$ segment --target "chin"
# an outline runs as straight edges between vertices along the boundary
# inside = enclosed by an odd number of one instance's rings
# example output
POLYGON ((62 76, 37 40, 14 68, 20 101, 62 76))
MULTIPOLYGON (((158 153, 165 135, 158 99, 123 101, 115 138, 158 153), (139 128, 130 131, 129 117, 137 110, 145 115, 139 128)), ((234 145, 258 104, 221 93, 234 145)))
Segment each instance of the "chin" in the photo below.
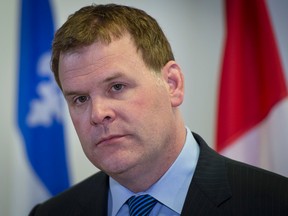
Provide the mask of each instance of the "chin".
POLYGON ((122 162, 122 163, 118 161, 113 161, 115 162, 110 161, 110 162, 106 164, 102 164, 101 168, 99 168, 107 174, 113 177, 114 176, 118 176, 118 177, 122 175, 126 175, 131 169, 131 164, 128 164, 127 161, 122 162))
POLYGON ((109 149, 109 151, 102 151, 94 152, 94 154, 90 154, 88 158, 93 165, 107 174, 112 176, 115 175, 120 175, 128 172, 133 167, 137 164, 137 158, 135 158, 131 157, 131 152, 129 152, 117 149, 113 148, 115 149, 109 149))

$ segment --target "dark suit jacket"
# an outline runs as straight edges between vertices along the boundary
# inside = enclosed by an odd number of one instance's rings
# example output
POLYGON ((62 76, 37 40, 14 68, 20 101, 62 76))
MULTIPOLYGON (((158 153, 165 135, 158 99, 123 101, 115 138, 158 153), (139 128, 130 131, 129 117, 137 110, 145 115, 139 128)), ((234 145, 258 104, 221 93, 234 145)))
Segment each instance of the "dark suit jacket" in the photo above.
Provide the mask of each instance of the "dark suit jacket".
MULTIPOLYGON (((208 146, 202 138, 193 132, 193 134, 200 147, 200 153, 199 158, 193 178, 191 182, 181 215, 190 216, 219 215, 223 216, 228 215, 251 216, 258 215, 260 216, 269 215, 288 215, 288 179, 279 175, 226 158, 218 154, 208 146)), ((101 171, 68 190, 42 204, 38 205, 31 211, 30 215, 43 216, 74 216, 78 215, 89 216, 107 216, 107 211, 108 193, 109 185, 108 176, 101 171)))

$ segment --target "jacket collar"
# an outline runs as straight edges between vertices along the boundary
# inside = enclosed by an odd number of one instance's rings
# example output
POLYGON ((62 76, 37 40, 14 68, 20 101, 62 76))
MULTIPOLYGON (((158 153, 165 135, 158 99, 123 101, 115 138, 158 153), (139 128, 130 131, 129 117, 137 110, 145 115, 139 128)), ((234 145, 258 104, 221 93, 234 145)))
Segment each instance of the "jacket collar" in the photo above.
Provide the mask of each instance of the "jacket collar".
POLYGON ((93 215, 102 216, 106 216, 107 214, 108 204, 109 178, 104 172, 101 171, 90 177, 90 179, 88 182, 87 187, 84 188, 88 191, 86 191, 79 193, 79 197, 80 209, 82 209, 82 213, 80 215, 92 216, 93 215))
POLYGON ((227 171, 225 163, 225 158, 217 153, 209 147, 206 143, 200 136, 195 133, 192 134, 200 147, 200 153, 196 169, 189 188, 181 215, 191 215, 196 213, 201 208, 205 208, 202 203, 208 202, 212 204, 211 206, 218 207, 232 196, 231 190, 229 184, 227 175, 227 171))

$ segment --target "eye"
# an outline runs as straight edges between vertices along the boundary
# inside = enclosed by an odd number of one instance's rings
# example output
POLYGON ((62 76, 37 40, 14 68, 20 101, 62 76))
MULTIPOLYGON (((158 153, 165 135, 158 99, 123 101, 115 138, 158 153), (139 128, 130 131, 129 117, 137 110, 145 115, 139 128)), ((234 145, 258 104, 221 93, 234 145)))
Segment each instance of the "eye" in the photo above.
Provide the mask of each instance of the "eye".
POLYGON ((89 98, 88 96, 80 96, 75 99, 75 103, 80 104, 82 104, 86 102, 89 98))
POLYGON ((123 84, 117 83, 118 84, 114 84, 111 88, 112 91, 115 92, 121 91, 125 86, 123 84))

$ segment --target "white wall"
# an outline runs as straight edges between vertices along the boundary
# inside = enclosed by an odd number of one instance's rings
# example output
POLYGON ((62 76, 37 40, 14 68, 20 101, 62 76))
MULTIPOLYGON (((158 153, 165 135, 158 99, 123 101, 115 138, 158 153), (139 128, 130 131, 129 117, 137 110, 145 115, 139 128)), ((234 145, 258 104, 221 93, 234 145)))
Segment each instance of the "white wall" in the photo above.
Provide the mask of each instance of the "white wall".
POLYGON ((16 68, 16 63, 15 59, 16 51, 16 33, 17 5, 16 0, 0 1, 0 15, 1 13, 0 24, 1 33, 0 40, 0 98, 5 99, 0 104, 0 175, 0 215, 9 215, 10 204, 9 201, 11 189, 11 158, 13 153, 11 149, 12 144, 15 143, 15 131, 13 125, 14 121, 15 99, 15 90, 16 68))
MULTIPOLYGON (((186 91, 185 102, 182 107, 183 114, 189 127, 203 136, 209 144, 213 147, 214 133, 215 110, 217 90, 218 75, 221 61, 222 45, 224 32, 222 0, 191 0, 181 1, 153 0, 139 1, 119 0, 113 2, 126 4, 142 8, 157 19, 166 33, 174 51, 176 59, 182 67, 186 80, 186 91)), ((12 188, 12 162, 15 146, 19 145, 19 139, 15 126, 15 122, 17 75, 17 49, 18 37, 17 33, 19 1, 13 0, 2 0, 0 4, 0 12, 1 16, 0 23, 1 30, 0 53, 0 134, 0 215, 9 215, 9 210, 13 205, 10 199, 12 188)), ((284 62, 286 74, 288 74, 288 28, 287 24, 288 16, 288 0, 269 0, 268 4, 272 14, 277 36, 281 44, 280 49, 284 62)), ((67 113, 67 128, 70 156, 74 181, 77 182, 94 172, 95 168, 90 164, 83 154, 77 137, 67 113)), ((95 2, 106 3, 111 1, 65 0, 53 0, 57 28, 66 20, 67 16, 82 6, 95 2)))

